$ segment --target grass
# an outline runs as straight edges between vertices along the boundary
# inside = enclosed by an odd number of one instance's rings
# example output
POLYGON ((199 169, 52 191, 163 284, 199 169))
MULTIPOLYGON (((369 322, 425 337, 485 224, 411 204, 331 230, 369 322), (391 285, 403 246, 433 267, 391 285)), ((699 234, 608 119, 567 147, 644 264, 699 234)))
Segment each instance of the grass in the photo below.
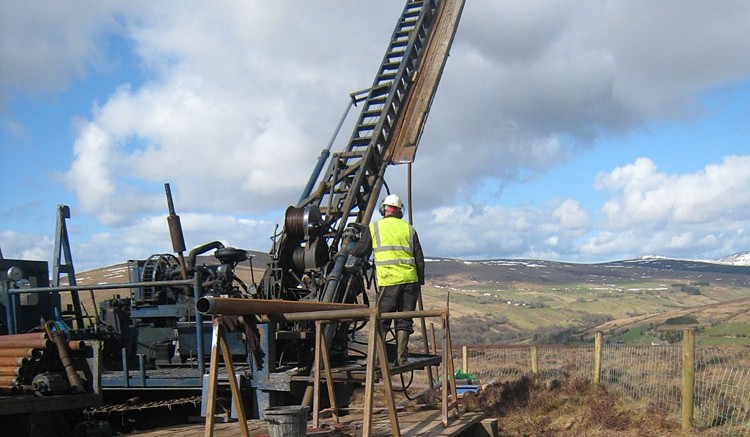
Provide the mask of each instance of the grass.
POLYGON ((744 337, 736 338, 738 337, 698 337, 697 341, 699 345, 706 346, 750 346, 750 338, 744 337))
POLYGON ((735 337, 739 336, 750 337, 750 324, 744 323, 740 323, 724 322, 705 329, 704 334, 708 336, 720 336, 724 337, 729 336, 735 337))
POLYGON ((520 380, 486 386, 475 395, 464 395, 464 402, 468 410, 487 411, 498 420, 499 437, 534 436, 553 436, 557 437, 590 436, 639 437, 643 436, 662 437, 707 435, 705 431, 683 432, 680 428, 680 424, 648 409, 647 405, 627 401, 611 393, 601 386, 594 386, 587 380, 576 378, 563 382, 555 380, 542 384, 523 376, 520 380))
POLYGON ((628 330, 622 334, 617 336, 612 339, 614 341, 620 340, 626 343, 649 343, 654 340, 659 340, 656 336, 652 334, 646 334, 652 327, 644 324, 628 330))
MULTIPOLYGON (((616 278, 607 278, 607 282, 584 282, 545 284, 516 282, 504 284, 495 282, 483 283, 465 278, 443 284, 440 288, 424 287, 425 296, 437 293, 444 300, 449 290, 451 315, 457 317, 475 314, 491 314, 504 317, 516 328, 528 332, 530 336, 541 331, 573 327, 588 328, 598 320, 626 320, 636 315, 667 315, 674 311, 684 311, 689 308, 704 306, 735 299, 748 297, 748 289, 724 286, 716 283, 700 287, 701 295, 689 295, 672 286, 673 280, 644 280, 638 281, 624 280, 617 282, 616 278)), ((740 335, 749 335, 743 330, 750 330, 750 315, 741 316, 739 325, 745 328, 724 328, 723 336, 735 336, 740 344, 746 344, 740 335)), ((706 311, 699 319, 703 327, 729 318, 732 314, 721 314, 721 308, 706 311)), ((622 338, 623 341, 649 342, 659 337, 654 333, 646 333, 642 327, 622 338)), ((733 343, 728 340, 711 340, 718 344, 733 343)), ((706 336, 716 336, 711 330, 706 336)))

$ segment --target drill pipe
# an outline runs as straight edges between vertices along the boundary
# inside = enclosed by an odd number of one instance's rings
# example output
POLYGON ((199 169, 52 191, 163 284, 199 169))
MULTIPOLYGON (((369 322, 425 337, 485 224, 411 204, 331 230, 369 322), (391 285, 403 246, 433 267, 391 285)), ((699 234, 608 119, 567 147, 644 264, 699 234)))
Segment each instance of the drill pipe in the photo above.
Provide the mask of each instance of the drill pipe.
POLYGON ((211 297, 207 296, 199 299, 196 303, 196 308, 200 313, 205 314, 240 315, 255 314, 278 314, 333 310, 358 309, 367 309, 366 305, 359 304, 331 303, 312 301, 295 301, 231 298, 211 297))
POLYGON ((15 366, 22 367, 28 364, 29 360, 27 357, 18 356, 16 357, 0 357, 0 366, 15 366))
POLYGON ((42 356, 42 351, 32 348, 28 348, 4 347, 0 345, 0 357, 23 357, 37 359, 42 356))
POLYGON ((30 333, 7 335, 0 336, 0 348, 16 347, 33 348, 45 348, 47 345, 47 337, 45 332, 33 332, 35 333, 30 333))
POLYGON ((8 390, 15 388, 15 387, 17 383, 17 378, 14 376, 0 376, 0 388, 8 390))
POLYGON ((34 332, 32 333, 14 334, 10 335, 6 335, 0 336, 0 344, 7 340, 16 339, 39 339, 39 340, 47 338, 47 334, 44 332, 34 332))
MULTIPOLYGON (((361 309, 339 310, 333 310, 312 312, 281 314, 275 314, 260 316, 259 320, 264 323, 273 322, 304 322, 320 320, 325 320, 329 321, 336 320, 365 320, 369 318, 372 310, 368 308, 361 309)), ((379 314, 379 318, 385 320, 432 317, 447 317, 447 310, 443 309, 435 309, 433 310, 427 310, 403 312, 388 312, 379 314)))
POLYGON ((22 369, 22 368, 15 365, 11 365, 13 366, 0 366, 0 377, 15 377, 20 376, 22 369))
POLYGON ((42 349, 46 349, 51 343, 48 339, 44 338, 16 338, 15 339, 16 335, 9 335, 5 336, 0 336, 0 348, 25 348, 42 349))
POLYGON ((72 340, 68 342, 68 349, 71 351, 80 351, 85 349, 87 344, 83 341, 81 341, 72 340))

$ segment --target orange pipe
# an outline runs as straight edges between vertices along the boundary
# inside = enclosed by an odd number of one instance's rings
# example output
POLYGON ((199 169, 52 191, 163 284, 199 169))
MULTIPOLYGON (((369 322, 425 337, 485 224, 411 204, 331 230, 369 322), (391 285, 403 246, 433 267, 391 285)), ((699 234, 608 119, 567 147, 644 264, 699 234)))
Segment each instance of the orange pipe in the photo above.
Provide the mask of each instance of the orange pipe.
POLYGON ((29 360, 25 357, 0 357, 0 366, 15 366, 22 367, 28 364, 29 360))
POLYGON ((52 343, 48 339, 44 338, 17 338, 14 334, 9 336, 2 336, 0 342, 0 348, 16 348, 20 347, 24 348, 45 349, 52 343))
POLYGON ((0 344, 9 339, 45 339, 47 335, 45 332, 36 332, 32 333, 16 334, 8 335, 4 335, 0 336, 0 344))
POLYGON ((0 347, 0 357, 18 357, 37 358, 41 355, 41 351, 30 348, 4 348, 0 347))
POLYGON ((21 368, 17 366, 0 366, 0 376, 8 376, 15 377, 19 376, 21 372, 21 368))
POLYGON ((10 387, 15 386, 16 382, 17 382, 17 378, 13 376, 0 376, 0 386, 5 387, 10 387))
POLYGON ((80 351, 85 349, 87 344, 83 341, 74 341, 74 340, 68 342, 68 347, 70 351, 80 351))

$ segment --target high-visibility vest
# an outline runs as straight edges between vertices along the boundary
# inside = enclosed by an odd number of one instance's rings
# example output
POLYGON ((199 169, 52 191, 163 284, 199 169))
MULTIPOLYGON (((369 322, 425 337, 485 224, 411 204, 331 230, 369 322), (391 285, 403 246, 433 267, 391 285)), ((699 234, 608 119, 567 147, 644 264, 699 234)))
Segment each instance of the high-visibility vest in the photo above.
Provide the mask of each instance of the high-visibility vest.
POLYGON ((418 278, 412 245, 414 228, 403 220, 395 217, 387 217, 371 224, 370 228, 376 271, 377 286, 388 286, 406 283, 418 282, 418 278))

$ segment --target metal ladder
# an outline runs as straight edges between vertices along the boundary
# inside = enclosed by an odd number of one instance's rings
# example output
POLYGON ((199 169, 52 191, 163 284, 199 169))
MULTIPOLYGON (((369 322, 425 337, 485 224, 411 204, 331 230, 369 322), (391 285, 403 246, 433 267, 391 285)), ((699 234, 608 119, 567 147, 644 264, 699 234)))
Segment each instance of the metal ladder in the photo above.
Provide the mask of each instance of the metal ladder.
POLYGON ((356 222, 365 222, 363 215, 371 197, 379 194, 384 168, 389 164, 386 158, 394 127, 403 115, 405 103, 412 88, 415 73, 420 67, 424 50, 429 38, 440 0, 421 0, 407 3, 393 33, 392 37, 348 143, 343 151, 334 153, 318 189, 296 206, 318 205, 329 230, 330 247, 337 247, 349 218, 356 217, 356 222))

